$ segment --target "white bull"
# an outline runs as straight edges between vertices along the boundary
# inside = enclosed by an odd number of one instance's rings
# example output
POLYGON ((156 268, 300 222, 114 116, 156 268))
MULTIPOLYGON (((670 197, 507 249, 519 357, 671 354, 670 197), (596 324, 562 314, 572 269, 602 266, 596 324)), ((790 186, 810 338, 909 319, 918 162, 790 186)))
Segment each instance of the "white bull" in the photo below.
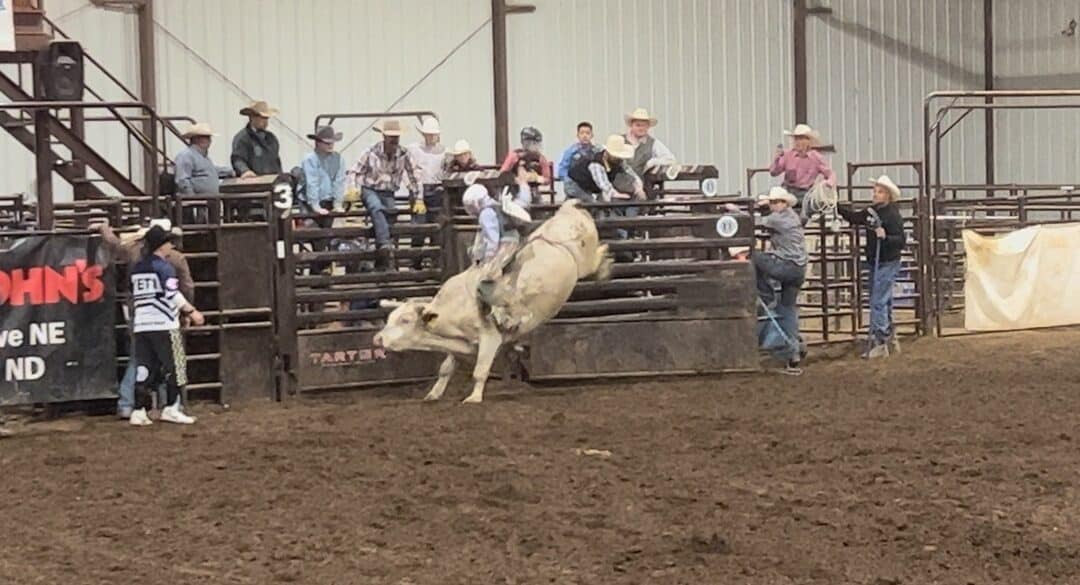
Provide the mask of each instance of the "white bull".
POLYGON ((375 337, 375 344, 392 351, 418 350, 447 353, 439 369, 438 378, 424 400, 440 400, 456 368, 458 358, 475 356, 476 364, 473 372, 474 388, 464 403, 482 402, 485 385, 499 348, 529 333, 557 314, 569 297, 579 279, 591 276, 601 280, 609 277, 611 264, 606 245, 601 245, 593 218, 573 201, 568 201, 549 219, 530 235, 495 283, 494 290, 484 294, 490 305, 479 298, 478 289, 490 272, 490 266, 475 266, 447 280, 429 303, 412 300, 405 302, 384 301, 382 305, 397 307, 389 316, 386 325, 375 337))

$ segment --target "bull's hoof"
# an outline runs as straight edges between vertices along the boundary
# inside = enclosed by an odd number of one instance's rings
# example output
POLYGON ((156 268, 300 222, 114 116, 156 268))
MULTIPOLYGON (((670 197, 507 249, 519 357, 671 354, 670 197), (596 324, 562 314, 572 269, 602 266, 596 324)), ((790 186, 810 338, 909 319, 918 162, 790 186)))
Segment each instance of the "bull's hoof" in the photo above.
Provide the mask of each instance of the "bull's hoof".
POLYGON ((462 401, 462 404, 477 404, 482 403, 482 397, 478 396, 474 396, 470 395, 462 401))
POLYGON ((441 395, 440 394, 428 393, 423 399, 423 401, 427 401, 428 402, 433 401, 437 401, 441 399, 441 395))

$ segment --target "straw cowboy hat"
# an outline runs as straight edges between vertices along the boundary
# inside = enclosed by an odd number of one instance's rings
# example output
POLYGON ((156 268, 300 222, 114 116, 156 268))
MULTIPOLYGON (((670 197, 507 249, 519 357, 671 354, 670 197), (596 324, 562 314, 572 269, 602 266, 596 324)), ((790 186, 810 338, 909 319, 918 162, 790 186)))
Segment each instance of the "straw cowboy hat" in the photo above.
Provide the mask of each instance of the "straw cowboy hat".
POLYGON ((659 124, 657 118, 650 116, 649 112, 644 108, 639 107, 634 110, 625 116, 625 121, 627 125, 631 124, 634 120, 647 121, 651 128, 659 124))
POLYGON ((270 107, 266 101, 255 101, 248 106, 240 110, 240 115, 247 116, 257 116, 265 118, 275 117, 279 113, 278 109, 270 107))
POLYGON ((401 122, 395 119, 390 119, 384 121, 375 127, 376 131, 385 136, 402 136, 404 132, 401 122))
POLYGON ((633 157, 634 153, 634 149, 627 143, 625 138, 620 135, 610 135, 605 142, 605 151, 612 156, 621 159, 629 159, 633 157))
POLYGON ((214 136, 218 136, 207 123, 196 123, 189 126, 181 135, 182 138, 187 139, 195 137, 206 136, 210 137, 214 136))
POLYGON ((870 181, 871 185, 880 186, 886 189, 890 194, 891 201, 895 201, 899 199, 901 195, 900 189, 891 178, 886 175, 882 175, 876 179, 870 181))
POLYGON ((415 128, 422 134, 436 135, 442 133, 438 119, 431 116, 424 117, 421 125, 415 128))
POLYGON ((448 151, 450 155, 455 156, 472 152, 471 146, 466 140, 462 139, 455 142, 453 148, 448 151))
POLYGON ((790 206, 796 205, 798 201, 797 198, 781 186, 775 186, 770 189, 768 194, 761 199, 771 202, 772 201, 785 201, 790 206))
POLYGON ((308 134, 306 138, 313 140, 328 143, 334 143, 342 140, 343 134, 335 131, 333 127, 328 125, 320 126, 314 134, 308 134))
POLYGON ((811 127, 806 124, 797 124, 794 129, 788 131, 784 130, 784 134, 793 137, 805 137, 813 139, 817 139, 817 132, 812 129, 811 127))

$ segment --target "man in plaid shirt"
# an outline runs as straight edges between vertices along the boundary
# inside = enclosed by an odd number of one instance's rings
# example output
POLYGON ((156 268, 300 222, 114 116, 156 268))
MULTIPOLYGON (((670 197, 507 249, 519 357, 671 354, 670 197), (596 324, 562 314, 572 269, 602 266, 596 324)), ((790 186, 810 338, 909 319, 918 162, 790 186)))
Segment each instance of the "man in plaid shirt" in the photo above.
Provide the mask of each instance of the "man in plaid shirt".
POLYGON ((409 194, 410 208, 420 195, 420 184, 415 163, 399 144, 403 130, 399 120, 386 120, 378 129, 384 140, 371 146, 349 172, 355 184, 361 191, 362 202, 369 214, 374 228, 378 257, 375 268, 382 270, 394 267, 390 226, 395 220, 397 211, 394 196, 405 181, 409 194))

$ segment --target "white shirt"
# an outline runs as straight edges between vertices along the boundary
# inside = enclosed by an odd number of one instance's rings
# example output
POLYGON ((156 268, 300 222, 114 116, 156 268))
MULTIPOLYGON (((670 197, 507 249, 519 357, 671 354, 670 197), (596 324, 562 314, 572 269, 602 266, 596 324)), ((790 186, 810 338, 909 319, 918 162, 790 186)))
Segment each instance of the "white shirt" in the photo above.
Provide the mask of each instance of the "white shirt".
POLYGON ((420 182, 424 185, 441 185, 443 178, 443 163, 445 159, 446 149, 440 143, 431 148, 421 142, 407 146, 406 150, 414 162, 420 182))

